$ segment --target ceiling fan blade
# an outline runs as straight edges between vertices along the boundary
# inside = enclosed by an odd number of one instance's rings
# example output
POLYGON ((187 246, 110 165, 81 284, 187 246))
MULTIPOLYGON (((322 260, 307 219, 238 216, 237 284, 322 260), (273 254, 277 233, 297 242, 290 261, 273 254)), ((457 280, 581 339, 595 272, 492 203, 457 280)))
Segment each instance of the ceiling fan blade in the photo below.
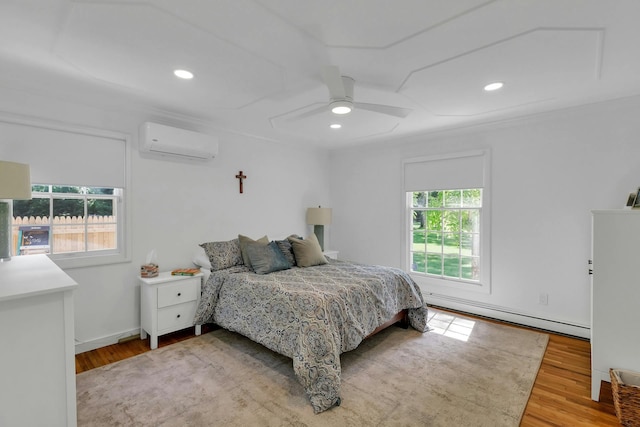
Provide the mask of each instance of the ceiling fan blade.
POLYGON ((329 90, 331 100, 332 99, 345 99, 346 94, 339 68, 336 66, 326 66, 323 71, 323 77, 326 84, 329 90))
POLYGON ((398 117, 403 118, 407 117, 413 110, 412 109, 392 106, 378 104, 360 103, 355 103, 355 108, 367 110, 384 114, 398 117))
POLYGON ((296 115, 288 119, 288 120, 292 121, 299 120, 313 116, 328 111, 328 109, 326 105, 322 105, 322 106, 311 109, 298 115, 296 115))

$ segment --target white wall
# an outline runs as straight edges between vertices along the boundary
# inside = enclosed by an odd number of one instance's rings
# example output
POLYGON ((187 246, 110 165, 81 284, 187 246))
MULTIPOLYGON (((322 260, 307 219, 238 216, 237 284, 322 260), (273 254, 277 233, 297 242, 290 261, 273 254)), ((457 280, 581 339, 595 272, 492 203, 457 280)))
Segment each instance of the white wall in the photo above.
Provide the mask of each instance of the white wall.
POLYGON ((95 108, 0 87, 0 111, 123 133, 131 136, 131 214, 132 257, 129 263, 66 270, 80 285, 75 297, 77 349, 84 350, 105 345, 137 332, 140 325, 138 271, 150 249, 157 249, 161 270, 188 265, 193 248, 198 242, 230 239, 241 233, 255 237, 265 234, 277 239, 294 232, 308 234, 312 228, 304 223, 305 207, 320 205, 333 207, 333 224, 326 228, 326 248, 340 250, 340 258, 403 267, 403 222, 402 159, 479 148, 492 149, 492 293, 487 295, 458 291, 428 296, 428 301, 510 320, 511 313, 524 323, 538 325, 537 317, 555 322, 542 325, 561 331, 563 322, 585 331, 589 323, 590 285, 586 262, 590 255, 590 210, 622 207, 628 194, 640 185, 640 142, 640 99, 633 98, 515 121, 410 138, 371 146, 342 149, 327 153, 229 134, 200 123, 136 111, 117 104, 95 108), (148 119, 214 133, 221 137, 219 158, 207 163, 182 162, 143 158, 137 150, 137 126, 148 119), (238 182, 234 177, 240 169, 247 175, 244 194, 238 194, 238 182), (539 292, 549 293, 549 305, 538 305, 539 292))
POLYGON ((392 141, 382 144, 333 151, 331 155, 331 190, 334 218, 330 231, 334 249, 340 250, 340 258, 407 268, 403 263, 404 199, 402 192, 402 159, 480 148, 490 148, 492 158, 492 267, 491 294, 454 290, 442 290, 420 282, 429 302, 476 313, 588 337, 590 318, 590 280, 587 263, 590 256, 590 209, 623 208, 629 193, 640 187, 640 97, 556 112, 514 121, 392 141), (548 305, 539 304, 539 293, 548 293, 548 305))
POLYGON ((108 130, 130 135, 131 177, 131 225, 132 251, 131 262, 95 267, 69 269, 65 271, 81 285, 75 294, 75 318, 76 351, 84 351, 113 343, 119 338, 138 333, 140 325, 138 270, 150 250, 156 249, 161 271, 191 265, 191 256, 197 244, 201 242, 236 238, 239 233, 258 238, 265 234, 271 239, 282 238, 292 233, 307 234, 312 232, 311 227, 305 224, 306 207, 330 204, 326 166, 328 157, 326 152, 284 145, 223 132, 197 123, 165 118, 161 115, 116 108, 95 108, 0 88, 0 111, 68 124, 108 130), (203 131, 220 136, 219 156, 211 162, 180 161, 145 157, 137 151, 137 129, 140 123, 150 120, 203 131), (236 175, 240 169, 248 177, 244 183, 244 194, 239 194, 236 175))

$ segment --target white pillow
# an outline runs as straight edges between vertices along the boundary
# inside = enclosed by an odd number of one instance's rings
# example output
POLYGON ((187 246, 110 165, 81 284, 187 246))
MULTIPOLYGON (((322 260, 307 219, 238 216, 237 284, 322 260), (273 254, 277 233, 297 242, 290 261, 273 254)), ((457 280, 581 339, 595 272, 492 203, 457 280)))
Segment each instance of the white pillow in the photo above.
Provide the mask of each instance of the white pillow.
POLYGON ((202 285, 203 285, 207 282, 209 278, 212 273, 210 269, 206 268, 200 268, 200 270, 203 274, 203 278, 202 285))
POLYGON ((209 270, 212 268, 210 260, 205 251, 200 245, 195 250, 192 257, 192 262, 196 265, 209 270))

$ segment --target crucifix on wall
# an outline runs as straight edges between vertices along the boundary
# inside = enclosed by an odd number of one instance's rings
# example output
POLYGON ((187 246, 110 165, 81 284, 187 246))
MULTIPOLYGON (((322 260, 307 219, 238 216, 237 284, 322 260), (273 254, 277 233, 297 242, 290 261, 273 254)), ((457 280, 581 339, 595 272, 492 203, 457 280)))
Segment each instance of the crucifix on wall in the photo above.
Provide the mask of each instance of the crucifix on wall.
POLYGON ((235 177, 239 180, 239 193, 243 194, 243 180, 247 178, 247 176, 243 174, 243 171, 239 171, 239 175, 238 173, 235 177))

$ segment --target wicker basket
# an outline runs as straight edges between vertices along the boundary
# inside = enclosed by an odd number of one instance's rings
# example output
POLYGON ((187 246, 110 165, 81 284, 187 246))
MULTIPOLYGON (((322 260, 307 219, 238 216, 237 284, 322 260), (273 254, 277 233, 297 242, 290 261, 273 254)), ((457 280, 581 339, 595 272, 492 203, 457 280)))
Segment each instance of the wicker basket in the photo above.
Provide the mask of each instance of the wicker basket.
POLYGON ((619 421, 624 427, 640 426, 640 373, 615 369, 610 369, 611 382, 615 411, 619 421))

